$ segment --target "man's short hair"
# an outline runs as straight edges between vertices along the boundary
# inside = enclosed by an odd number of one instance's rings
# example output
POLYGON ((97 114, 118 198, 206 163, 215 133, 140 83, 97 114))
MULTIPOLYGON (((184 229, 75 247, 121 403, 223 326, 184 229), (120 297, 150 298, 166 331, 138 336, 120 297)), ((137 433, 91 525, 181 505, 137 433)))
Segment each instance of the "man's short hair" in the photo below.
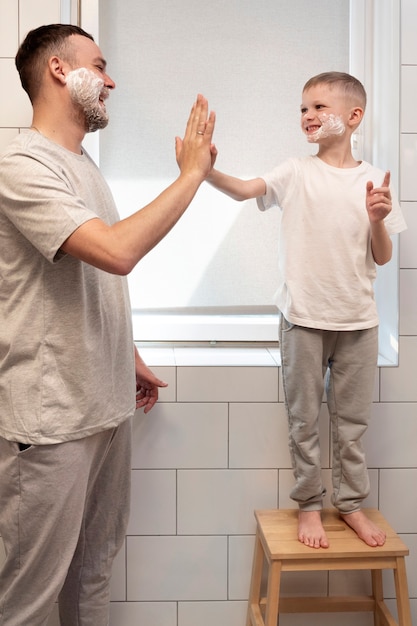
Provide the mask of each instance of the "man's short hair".
POLYGON ((32 30, 28 33, 20 46, 15 59, 16 67, 19 73, 22 86, 27 93, 32 103, 38 95, 46 65, 50 57, 56 55, 69 62, 75 61, 74 56, 67 39, 73 35, 80 35, 88 38, 94 41, 93 37, 78 26, 67 24, 51 24, 42 26, 32 30))

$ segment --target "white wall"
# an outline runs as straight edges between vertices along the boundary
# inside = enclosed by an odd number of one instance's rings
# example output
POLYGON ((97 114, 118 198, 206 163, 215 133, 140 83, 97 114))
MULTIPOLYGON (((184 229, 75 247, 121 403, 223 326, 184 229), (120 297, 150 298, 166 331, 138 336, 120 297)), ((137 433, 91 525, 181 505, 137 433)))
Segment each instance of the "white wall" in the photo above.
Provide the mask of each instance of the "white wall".
MULTIPOLYGON (((219 169, 244 178, 264 173, 289 156, 315 153, 317 148, 307 142, 299 126, 300 89, 309 77, 329 69, 349 70, 349 0, 320 0, 320 12, 310 12, 310 0, 291 3, 273 0, 260 0, 256 2, 212 0, 208 3, 196 0, 178 0, 168 3, 163 0, 126 0, 122 3, 101 0, 100 5, 100 44, 106 51, 117 86, 107 106, 112 122, 100 138, 100 165, 113 190, 122 216, 132 213, 132 207, 144 206, 179 174, 173 151, 173 137, 182 131, 191 103, 199 91, 208 97, 210 106, 217 112, 215 138, 219 151, 216 163, 219 169), (317 37, 317 31, 326 32, 327 37, 317 37)), ((278 209, 259 213, 255 200, 239 203, 203 184, 195 200, 173 230, 138 264, 129 277, 132 305, 136 310, 204 307, 239 307, 272 305, 274 300, 280 213, 278 209)), ((141 333, 136 339, 143 340, 149 338, 141 333)))
MULTIPOLYGON (((157 372, 171 384, 161 395, 161 402, 148 417, 138 414, 135 419, 133 469, 133 507, 126 545, 116 561, 112 589, 112 626, 213 626, 241 626, 244 622, 252 555, 254 525, 253 508, 291 506, 288 495, 292 479, 286 441, 286 423, 276 355, 265 350, 247 355, 226 351, 207 350, 197 355, 179 349, 142 352, 157 372), (194 367, 192 358, 197 358, 199 365, 194 367)), ((378 506, 410 548, 407 564, 413 619, 417 625, 417 391, 415 372, 417 364, 417 246, 417 125, 414 106, 417 98, 417 6, 414 0, 402 0, 402 86, 400 194, 409 229, 400 240, 400 339, 399 368, 381 368, 377 380, 372 424, 365 439, 372 484, 369 506, 378 506)), ((4 144, 21 127, 30 124, 30 107, 18 84, 13 61, 18 42, 30 27, 59 20, 60 0, 0 0, 0 83, 7 96, 0 99, 0 144, 4 144)), ((327 574, 307 576, 295 574, 284 579, 285 591, 293 593, 327 593, 327 574)), ((331 573, 330 592, 363 591, 365 574, 331 573)), ((325 476, 329 480, 328 427, 324 409, 322 426, 325 476)), ((308 617, 309 626, 334 626, 335 616, 308 617)), ((280 626, 305 626, 305 617, 283 616, 280 626)), ((394 598, 394 587, 390 575, 385 576, 387 597, 394 598)), ((370 616, 355 617, 356 626, 371 626, 370 616)), ((352 616, 337 617, 339 626, 351 626, 352 616)), ((49 626, 59 624, 55 615, 49 626)))

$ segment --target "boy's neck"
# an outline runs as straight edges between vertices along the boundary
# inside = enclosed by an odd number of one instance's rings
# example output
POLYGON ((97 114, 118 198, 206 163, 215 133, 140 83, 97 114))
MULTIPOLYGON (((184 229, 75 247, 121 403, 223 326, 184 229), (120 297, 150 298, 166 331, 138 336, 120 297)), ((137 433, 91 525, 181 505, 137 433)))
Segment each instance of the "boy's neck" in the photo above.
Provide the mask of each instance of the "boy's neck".
POLYGON ((340 168, 351 168, 358 167, 361 162, 356 160, 353 156, 350 145, 342 148, 340 145, 330 146, 320 145, 317 155, 319 158, 329 165, 340 168))

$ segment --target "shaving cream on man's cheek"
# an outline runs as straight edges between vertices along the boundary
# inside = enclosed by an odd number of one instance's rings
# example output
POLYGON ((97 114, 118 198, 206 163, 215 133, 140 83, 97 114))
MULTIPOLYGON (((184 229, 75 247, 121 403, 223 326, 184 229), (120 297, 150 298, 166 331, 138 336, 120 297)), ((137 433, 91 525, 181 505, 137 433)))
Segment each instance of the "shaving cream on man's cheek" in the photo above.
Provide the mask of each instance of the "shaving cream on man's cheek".
POLYGON ((70 71, 66 77, 66 83, 72 98, 79 103, 85 105, 95 105, 98 99, 105 82, 92 71, 82 67, 74 70, 70 71))
POLYGON ((108 117, 104 105, 100 105, 99 98, 105 99, 108 95, 108 89, 104 85, 104 80, 91 70, 83 67, 70 71, 66 77, 66 84, 73 102, 79 105, 83 111, 85 116, 87 131, 92 132, 105 127, 108 122, 108 117))
POLYGON ((314 142, 322 138, 326 138, 332 135, 337 136, 342 135, 345 131, 346 127, 340 116, 337 116, 333 114, 326 114, 324 113, 318 116, 320 121, 321 121, 322 125, 317 131, 306 137, 309 142, 314 142))

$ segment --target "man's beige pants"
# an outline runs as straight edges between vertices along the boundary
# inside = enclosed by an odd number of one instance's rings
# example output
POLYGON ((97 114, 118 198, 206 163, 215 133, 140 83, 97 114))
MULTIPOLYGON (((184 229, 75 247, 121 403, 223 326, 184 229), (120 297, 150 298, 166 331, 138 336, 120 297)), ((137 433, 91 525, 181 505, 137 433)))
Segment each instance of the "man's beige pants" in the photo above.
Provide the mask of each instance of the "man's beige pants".
POLYGON ((0 533, 5 544, 6 560, 0 572, 0 626, 45 626, 58 599, 61 626, 109 626, 109 588, 112 563, 124 540, 129 511, 131 458, 131 424, 128 420, 117 428, 105 431, 86 438, 54 445, 33 446, 21 451, 18 444, 0 438, 0 533))

